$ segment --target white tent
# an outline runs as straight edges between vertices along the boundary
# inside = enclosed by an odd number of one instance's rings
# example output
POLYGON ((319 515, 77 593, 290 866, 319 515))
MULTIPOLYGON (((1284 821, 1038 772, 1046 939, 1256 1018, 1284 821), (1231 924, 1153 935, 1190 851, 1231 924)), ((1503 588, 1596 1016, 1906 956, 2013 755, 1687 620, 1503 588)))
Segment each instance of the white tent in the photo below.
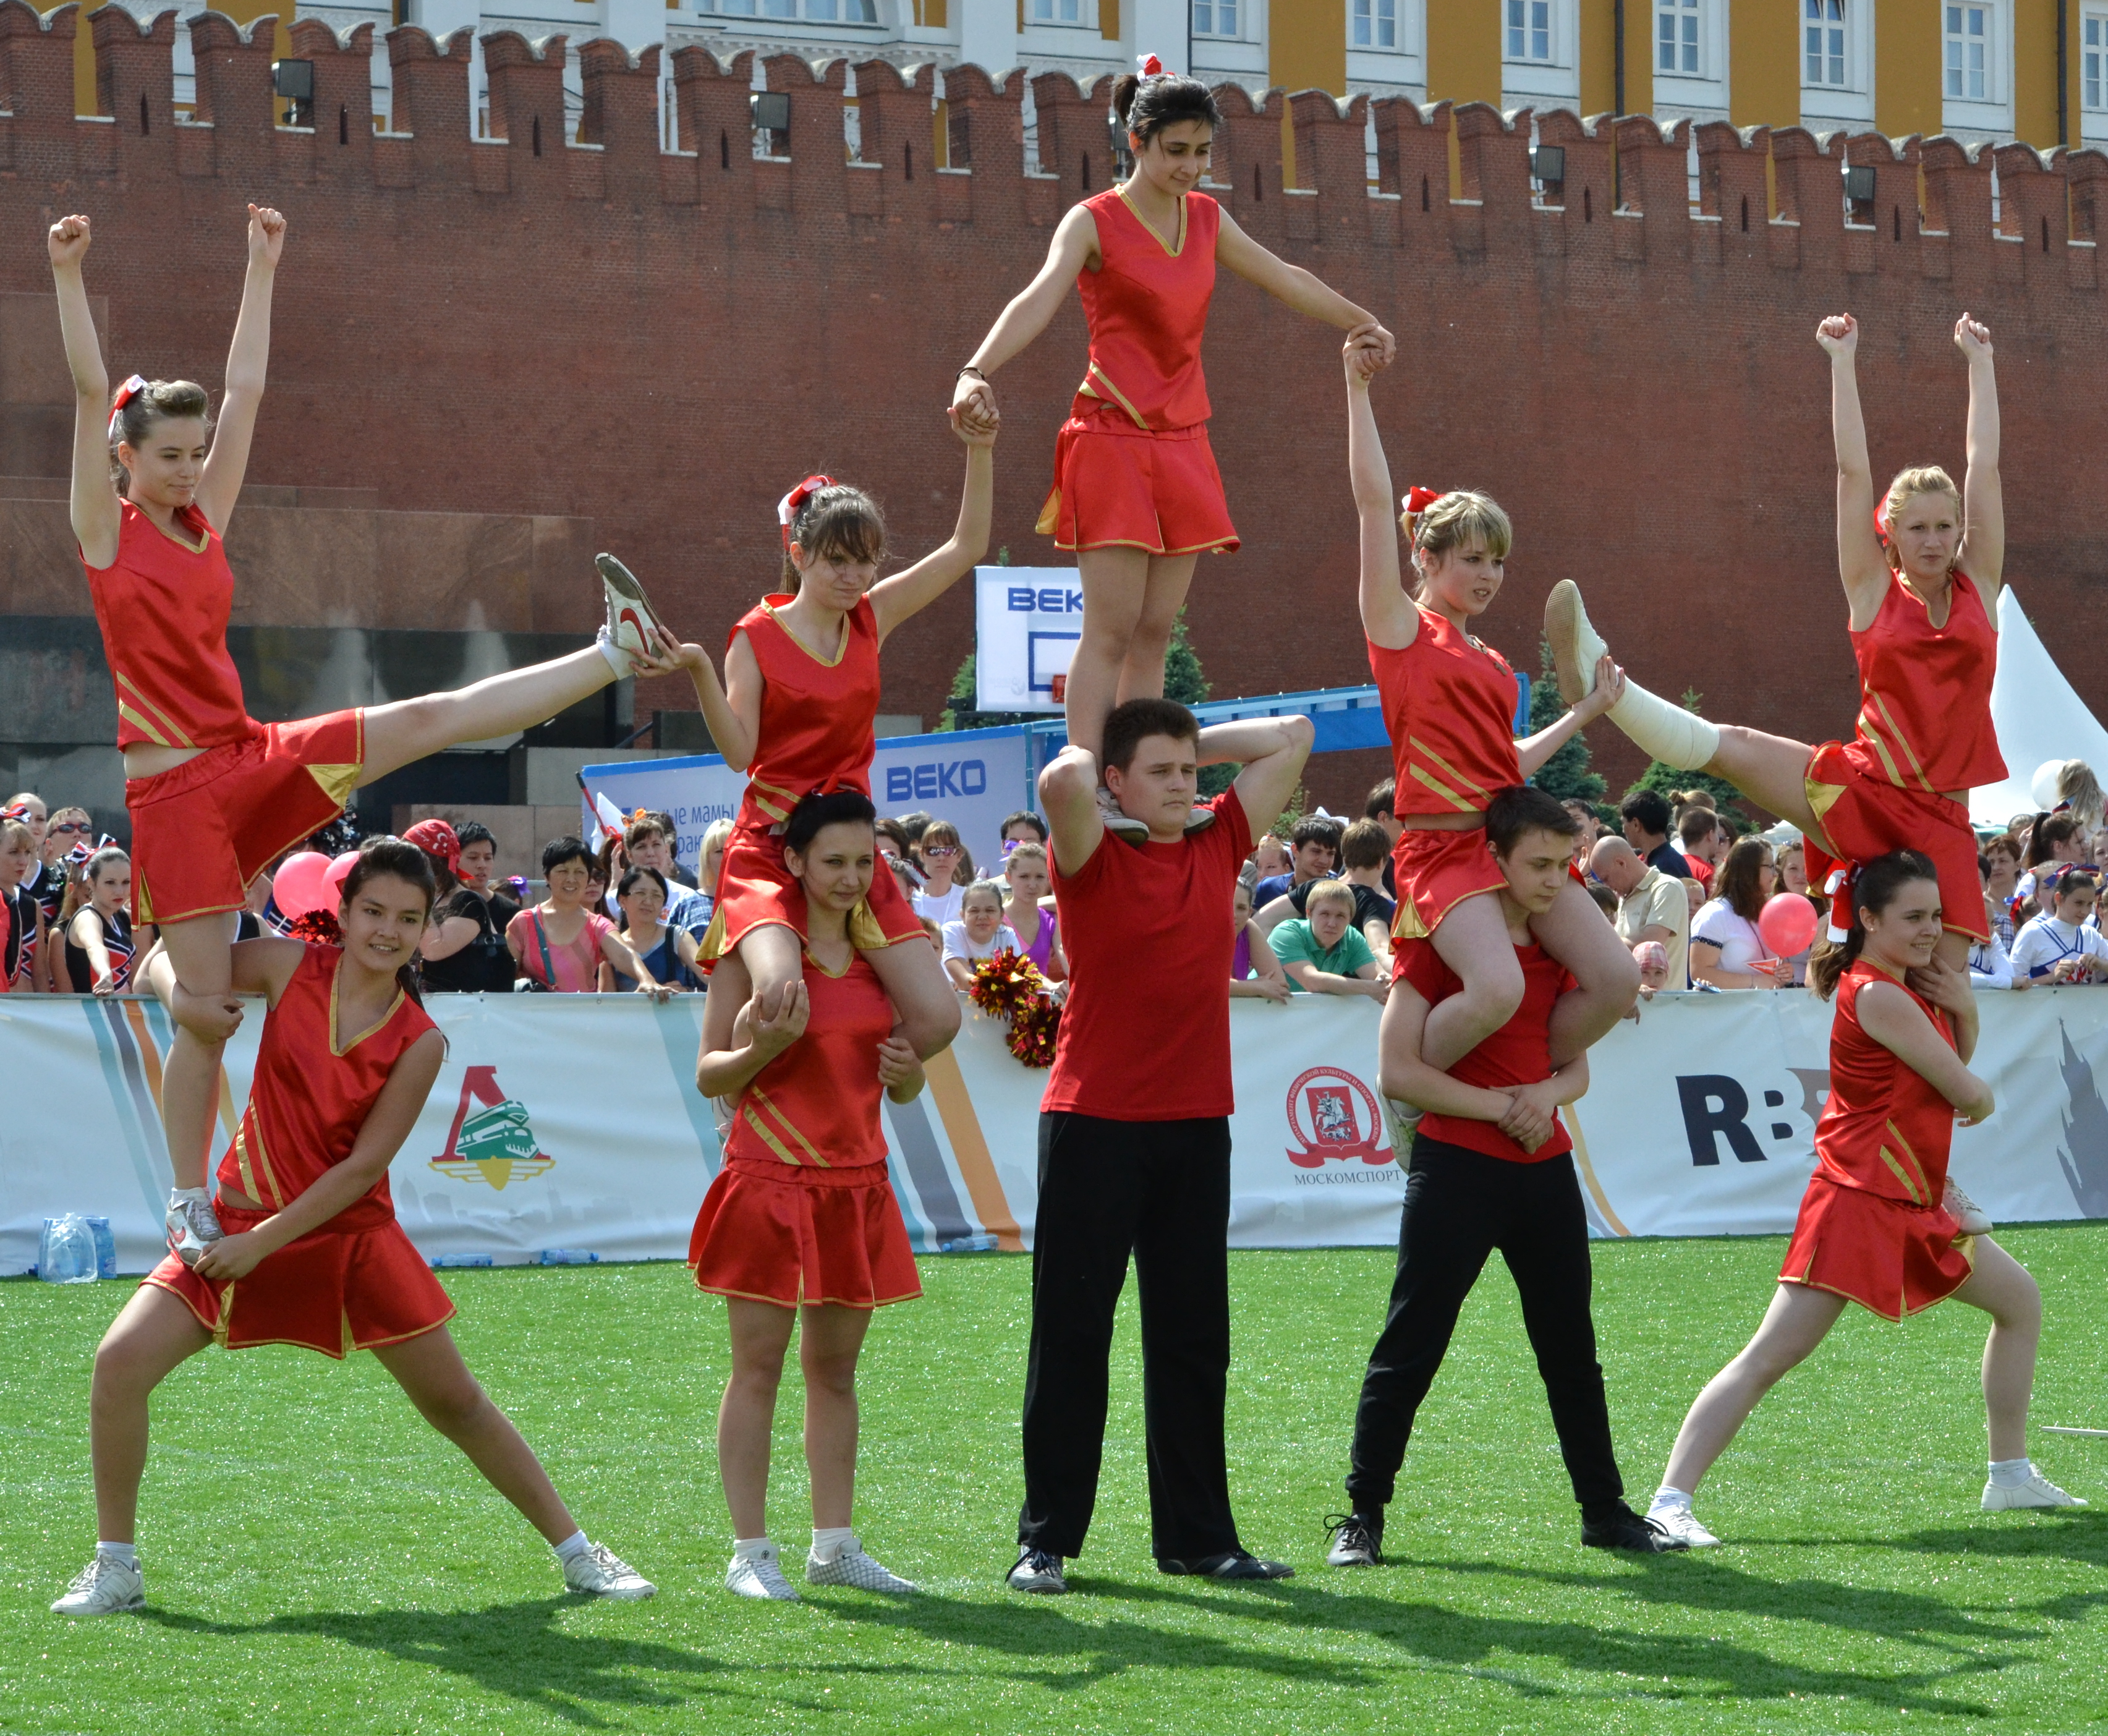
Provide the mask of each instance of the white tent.
POLYGON ((2047 760, 2079 758, 2086 761, 2101 776, 2108 778, 2108 732, 2086 707, 2046 650, 2009 585, 2002 592, 1999 605, 1999 645, 1990 706, 1997 738, 2009 772, 2005 782, 1972 790, 1970 804, 1973 822, 2002 828, 2013 814, 2038 807, 2029 786, 2037 769, 2047 760))

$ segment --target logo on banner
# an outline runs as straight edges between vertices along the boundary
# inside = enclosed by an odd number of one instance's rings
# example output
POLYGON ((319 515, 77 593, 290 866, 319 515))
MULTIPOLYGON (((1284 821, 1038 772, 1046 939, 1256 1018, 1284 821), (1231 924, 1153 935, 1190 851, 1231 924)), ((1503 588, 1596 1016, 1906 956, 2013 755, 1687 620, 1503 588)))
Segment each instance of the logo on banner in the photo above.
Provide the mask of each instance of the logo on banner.
POLYGON ((1320 1169, 1329 1161, 1349 1161, 1357 1159, 1372 1166, 1390 1163, 1393 1154, 1376 1143, 1383 1123, 1375 1094, 1358 1076, 1336 1067, 1327 1066, 1308 1070, 1294 1080, 1288 1093, 1287 1115, 1291 1134, 1299 1144, 1286 1154, 1292 1163, 1304 1169, 1320 1169))
POLYGON ((485 1183, 501 1191, 512 1180, 530 1179, 553 1167, 555 1160, 538 1150, 525 1104, 505 1096, 496 1081, 494 1065, 477 1065, 466 1068, 460 1099, 444 1152, 430 1160, 430 1166, 458 1180, 485 1183))

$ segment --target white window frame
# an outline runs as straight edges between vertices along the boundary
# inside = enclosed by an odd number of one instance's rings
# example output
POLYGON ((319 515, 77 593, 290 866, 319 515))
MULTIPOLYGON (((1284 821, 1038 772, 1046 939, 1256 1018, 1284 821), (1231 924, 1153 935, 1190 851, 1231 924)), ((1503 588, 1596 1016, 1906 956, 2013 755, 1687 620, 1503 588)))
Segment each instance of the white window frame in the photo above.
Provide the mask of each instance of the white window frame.
POLYGON ((1711 75, 1715 20, 1709 0, 1653 0, 1655 28, 1653 34, 1654 79, 1701 80, 1711 75), (1663 21, 1671 20, 1679 26, 1674 37, 1677 65, 1665 69, 1660 63, 1663 21), (1686 25, 1693 25, 1696 67, 1687 69, 1682 64, 1686 25))
POLYGON ((1408 0, 1346 0, 1347 48, 1349 53, 1381 54, 1403 54, 1409 51, 1410 8, 1408 0), (1381 21, 1379 13, 1385 5, 1391 7, 1393 40, 1387 44, 1376 40, 1381 21), (1356 30, 1364 7, 1367 10, 1370 40, 1365 43, 1357 39, 1356 30))
POLYGON ((1804 88, 1838 92, 1850 92, 1861 88, 1854 49, 1854 9, 1867 0, 1800 0, 1797 49, 1800 63, 1800 81, 1804 88), (1814 68, 1822 76, 1810 77, 1809 39, 1812 34, 1819 33, 1814 68), (1833 68, 1841 73, 1841 77, 1831 77, 1833 68))
POLYGON ((1942 61, 1943 101, 1948 103, 1989 104, 1997 101, 2000 83, 1999 7, 1991 0, 1940 0, 1942 19, 1942 61), (1970 48, 1980 46, 1984 65, 1980 68, 1967 64, 1970 48), (1969 30, 1971 22, 1981 22, 1981 32, 1969 30), (1980 88, 1969 88, 1974 78, 1980 88))
POLYGON ((790 11, 788 16, 770 10, 777 0, 691 0, 694 11, 700 15, 717 16, 759 25, 797 24, 872 29, 884 23, 884 7, 875 0, 834 0, 836 16, 830 18, 815 16, 814 0, 790 0, 790 11), (863 4, 869 4, 873 16, 867 20, 842 16, 863 4))
POLYGON ((1940 57, 1943 128, 1962 139, 2008 138, 2013 136, 2013 8, 2009 0, 1952 0, 1952 3, 1966 12, 1980 8, 1986 16, 1984 95, 1967 94, 1957 97, 1948 92, 1948 0, 1941 0, 1940 57))
POLYGON ((2081 10, 2079 76, 2081 117, 2096 115, 2103 117, 2089 128, 2082 119, 2082 130, 2092 135, 2108 131, 2108 7, 2086 7, 2081 10), (2092 62, 2093 101, 2087 101, 2088 56, 2092 62))
POLYGON ((1046 0, 1051 16, 1036 16, 1040 0, 1025 0, 1024 26, 1026 29, 1083 29, 1095 33, 1098 30, 1097 0, 1074 0, 1077 16, 1073 19, 1060 16, 1065 0, 1046 0))
POLYGON ((1551 67, 1564 65, 1561 0, 1501 0, 1502 58, 1504 64, 1537 67, 1551 67), (1536 31, 1533 14, 1541 6, 1547 19, 1544 31, 1547 52, 1540 56, 1528 52, 1536 31), (1518 27, 1513 21, 1519 7, 1523 21, 1520 28, 1521 53, 1513 52, 1518 27))

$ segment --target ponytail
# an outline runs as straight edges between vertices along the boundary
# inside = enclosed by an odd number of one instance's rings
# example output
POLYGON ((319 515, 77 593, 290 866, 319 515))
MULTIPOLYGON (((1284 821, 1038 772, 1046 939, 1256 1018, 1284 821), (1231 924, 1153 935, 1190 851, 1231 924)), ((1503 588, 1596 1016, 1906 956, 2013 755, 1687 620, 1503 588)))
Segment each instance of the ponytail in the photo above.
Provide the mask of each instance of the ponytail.
MULTIPOLYGON (((423 893, 428 917, 437 895, 437 882, 431 859, 420 846, 394 836, 368 839, 360 848, 357 859, 345 877, 342 892, 342 903, 347 907, 362 886, 369 880, 384 876, 400 879, 423 893)), ((414 956, 399 967, 396 976, 399 987, 419 1007, 423 1005, 414 956)))
POLYGON ((1167 127, 1190 121, 1200 121, 1218 131, 1223 124, 1221 111, 1210 89, 1198 80, 1158 71, 1142 74, 1126 74, 1115 83, 1112 97, 1113 109, 1124 129, 1145 147, 1167 127))
POLYGON ((1818 942, 1810 957, 1807 970, 1808 987, 1822 1000, 1830 1000, 1841 979, 1860 957, 1866 937, 1862 916, 1868 910, 1879 913, 1889 908, 1905 885, 1921 879, 1938 882, 1938 870, 1927 857, 1913 850, 1898 850, 1876 859, 1858 869, 1848 888, 1852 909, 1851 925, 1841 943, 1825 939, 1818 942))

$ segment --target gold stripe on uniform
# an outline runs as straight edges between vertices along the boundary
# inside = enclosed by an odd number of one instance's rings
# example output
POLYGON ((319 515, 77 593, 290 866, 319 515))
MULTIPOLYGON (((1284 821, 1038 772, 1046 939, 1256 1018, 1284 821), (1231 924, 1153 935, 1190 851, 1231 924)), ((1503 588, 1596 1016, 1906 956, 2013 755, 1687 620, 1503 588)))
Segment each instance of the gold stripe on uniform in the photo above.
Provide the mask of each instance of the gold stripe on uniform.
POLYGON ((748 1086, 749 1094, 805 1154, 811 1162, 820 1166, 829 1166, 819 1152, 802 1133, 781 1107, 776 1103, 757 1083, 748 1086))
POLYGON ((1887 729, 1911 764, 1912 771, 1921 787, 1930 791, 1933 787, 1923 772, 1921 761, 1882 697, 1876 694, 1869 696, 1872 704, 1878 707, 1887 729))
POLYGON ((1884 1146, 1880 1148, 1880 1156, 1908 1192, 1912 1202, 1921 1206, 1926 1202, 1917 1186, 1914 1184, 1910 1176, 1887 1148, 1884 1146))
POLYGON ((799 1160, 789 1152, 759 1120, 751 1104, 742 1104, 740 1113, 748 1125, 785 1163, 799 1166, 799 1160))

